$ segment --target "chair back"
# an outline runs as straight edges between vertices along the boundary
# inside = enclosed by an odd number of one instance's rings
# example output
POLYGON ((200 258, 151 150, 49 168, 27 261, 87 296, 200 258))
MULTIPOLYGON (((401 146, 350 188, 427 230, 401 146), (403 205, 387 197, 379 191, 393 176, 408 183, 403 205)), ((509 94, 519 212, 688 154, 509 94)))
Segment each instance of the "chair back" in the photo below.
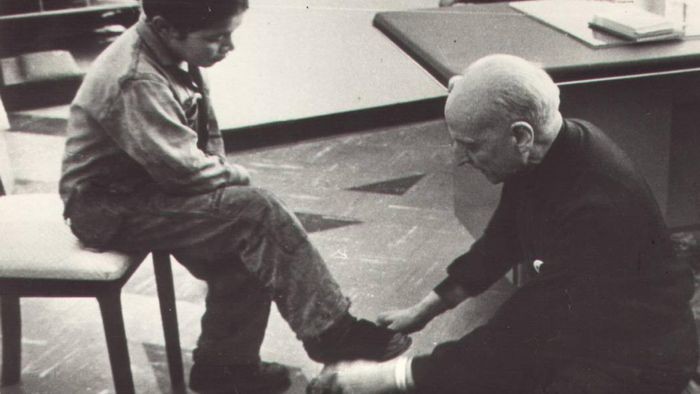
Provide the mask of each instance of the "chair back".
POLYGON ((10 163, 7 142, 6 134, 10 127, 8 117, 1 100, 0 101, 0 196, 11 193, 14 187, 14 179, 10 163))

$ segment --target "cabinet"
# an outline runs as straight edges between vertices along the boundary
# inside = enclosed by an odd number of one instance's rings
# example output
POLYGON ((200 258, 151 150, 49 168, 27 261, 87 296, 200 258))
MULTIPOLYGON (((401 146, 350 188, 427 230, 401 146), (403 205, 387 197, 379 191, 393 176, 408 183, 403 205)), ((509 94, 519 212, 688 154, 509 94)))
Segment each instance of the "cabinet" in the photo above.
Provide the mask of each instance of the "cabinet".
POLYGON ((133 0, 0 0, 0 21, 5 21, 32 18, 46 18, 55 17, 63 15, 111 12, 117 12, 121 10, 129 10, 138 9, 139 3, 133 0))
POLYGON ((129 26, 137 20, 140 12, 140 2, 133 0, 0 0, 0 57, 12 56, 23 53, 41 50, 68 49, 81 40, 88 39, 93 31, 107 25, 116 25, 129 26))

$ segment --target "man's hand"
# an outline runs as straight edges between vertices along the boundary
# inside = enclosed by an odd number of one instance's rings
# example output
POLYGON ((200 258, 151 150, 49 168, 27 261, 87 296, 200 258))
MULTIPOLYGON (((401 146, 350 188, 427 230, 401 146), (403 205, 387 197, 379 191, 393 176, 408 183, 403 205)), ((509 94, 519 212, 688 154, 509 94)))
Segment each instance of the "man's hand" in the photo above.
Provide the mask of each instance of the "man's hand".
POLYGON ((377 319, 377 323, 390 329, 407 334, 422 330, 432 319, 432 317, 421 314, 418 305, 413 306, 405 309, 387 311, 378 315, 377 319))
POLYGON ((316 378, 312 380, 307 389, 307 394, 385 394, 396 392, 395 375, 396 360, 392 360, 385 362, 362 361, 344 362, 333 365, 326 366, 316 378))
POLYGON ((448 307, 435 292, 430 292, 425 298, 415 305, 405 309, 388 311, 380 314, 377 319, 378 324, 406 334, 418 331, 424 328, 432 319, 445 311, 448 307))

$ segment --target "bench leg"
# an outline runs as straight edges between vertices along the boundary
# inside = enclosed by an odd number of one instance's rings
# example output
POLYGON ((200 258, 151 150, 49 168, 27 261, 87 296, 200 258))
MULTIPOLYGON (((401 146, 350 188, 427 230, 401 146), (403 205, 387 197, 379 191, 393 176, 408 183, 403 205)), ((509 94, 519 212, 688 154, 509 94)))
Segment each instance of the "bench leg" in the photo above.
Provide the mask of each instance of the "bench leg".
POLYGON ((172 388, 178 392, 183 392, 185 386, 177 317, 171 261, 169 254, 160 252, 154 252, 153 257, 154 269, 162 320, 165 340, 166 351, 172 388))
POLYGON ((2 373, 1 386, 8 386, 16 384, 20 382, 21 362, 21 317, 19 296, 2 296, 0 299, 0 313, 2 336, 2 373))
POLYGON ((121 302, 119 292, 112 292, 97 297, 101 310, 106 339, 115 388, 117 394, 134 394, 135 390, 131 370, 123 317, 121 302))

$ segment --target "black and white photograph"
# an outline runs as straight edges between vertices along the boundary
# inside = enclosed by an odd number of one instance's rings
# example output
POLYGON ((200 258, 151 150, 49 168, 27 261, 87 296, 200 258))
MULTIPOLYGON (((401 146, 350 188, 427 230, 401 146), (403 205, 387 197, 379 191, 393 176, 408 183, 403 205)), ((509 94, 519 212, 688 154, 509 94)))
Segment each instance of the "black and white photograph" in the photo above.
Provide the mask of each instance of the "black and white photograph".
POLYGON ((0 0, 0 394, 700 394, 700 0, 0 0))

